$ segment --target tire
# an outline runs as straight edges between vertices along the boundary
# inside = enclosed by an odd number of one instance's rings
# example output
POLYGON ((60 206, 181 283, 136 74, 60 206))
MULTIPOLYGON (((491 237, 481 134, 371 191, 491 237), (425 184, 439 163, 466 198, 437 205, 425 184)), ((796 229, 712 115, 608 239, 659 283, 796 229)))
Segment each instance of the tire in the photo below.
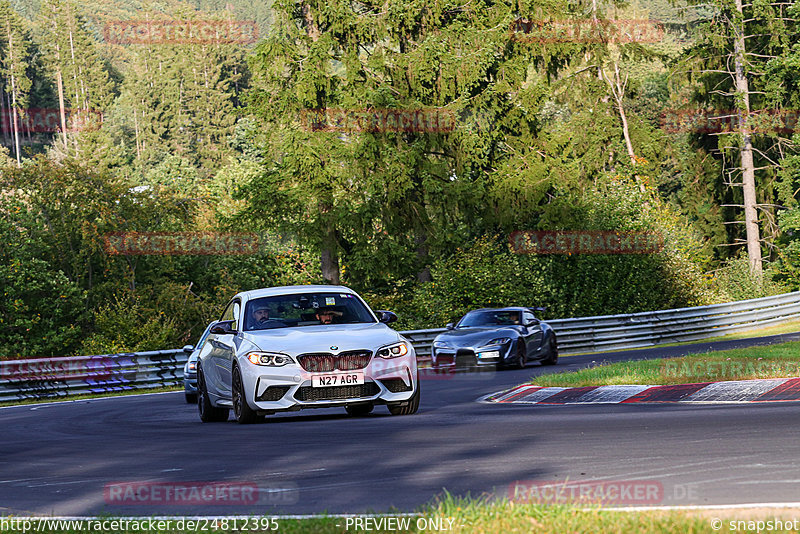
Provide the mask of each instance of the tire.
POLYGON ((348 414, 353 417, 362 417, 367 415, 373 411, 374 406, 371 402, 367 404, 363 404, 349 405, 345 407, 348 414))
POLYGON ((260 416, 253 410, 252 410, 247 402, 244 390, 240 371, 238 367, 234 367, 232 375, 232 400, 234 416, 239 424, 251 424, 263 421, 265 416, 260 416))
POLYGON ((186 403, 190 404, 194 404, 197 403, 197 394, 195 393, 185 393, 185 397, 186 403))
POLYGON ((554 335, 550 340, 548 350, 549 356, 545 359, 541 361, 542 365, 556 365, 558 361, 558 354, 557 341, 554 335))
POLYGON ((417 390, 409 401, 405 401, 405 407, 400 403, 388 404, 388 408, 392 416, 393 415, 410 415, 415 413, 418 411, 420 400, 420 392, 419 381, 417 381, 417 390))
POLYGON ((518 343, 517 358, 515 366, 516 369, 525 369, 527 362, 527 357, 526 350, 524 342, 521 339, 518 343))
POLYGON ((229 416, 229 409, 221 407, 214 407, 211 403, 208 395, 203 372, 198 367, 198 392, 197 396, 198 408, 201 421, 205 423, 214 422, 226 422, 229 416))

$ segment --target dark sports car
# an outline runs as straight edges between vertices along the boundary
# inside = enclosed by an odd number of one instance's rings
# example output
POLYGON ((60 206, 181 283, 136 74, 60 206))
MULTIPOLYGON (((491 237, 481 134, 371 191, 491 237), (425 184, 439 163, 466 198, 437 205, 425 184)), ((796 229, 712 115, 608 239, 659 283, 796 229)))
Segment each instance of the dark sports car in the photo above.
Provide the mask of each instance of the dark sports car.
POLYGON ((432 349, 432 366, 438 369, 469 368, 473 369, 485 366, 495 366, 524 368, 529 361, 540 361, 544 366, 557 364, 558 354, 556 335, 550 326, 535 317, 534 311, 543 311, 543 308, 508 307, 496 309, 480 309, 472 311, 463 316, 455 325, 451 323, 447 325, 448 330, 440 334, 434 339, 432 349))

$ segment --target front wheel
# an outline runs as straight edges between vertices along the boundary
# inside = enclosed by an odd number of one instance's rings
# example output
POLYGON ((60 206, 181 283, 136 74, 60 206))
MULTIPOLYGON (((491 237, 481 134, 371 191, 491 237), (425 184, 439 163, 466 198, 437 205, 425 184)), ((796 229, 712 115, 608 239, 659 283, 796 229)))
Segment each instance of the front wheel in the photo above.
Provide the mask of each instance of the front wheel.
POLYGON ((417 389, 416 391, 410 400, 403 403, 388 404, 388 408, 392 416, 393 415, 410 415, 415 413, 418 411, 420 400, 420 392, 419 383, 417 380, 417 389))
POLYGON ((201 421, 205 423, 212 422, 223 422, 227 421, 229 414, 229 409, 213 406, 208 395, 206 383, 202 372, 198 367, 198 393, 197 398, 199 413, 201 421))
POLYGON ((234 367, 232 375, 232 400, 234 415, 238 423, 243 424, 251 424, 263 421, 264 416, 259 416, 256 411, 252 410, 247 402, 245 395, 241 373, 238 367, 234 367))
POLYGON ((551 337, 548 348, 548 357, 541 361, 542 365, 556 365, 558 361, 558 352, 557 343, 555 337, 551 337))
POLYGON ((526 347, 524 341, 520 340, 518 346, 517 353, 517 357, 516 368, 521 369, 525 369, 527 362, 527 352, 526 347))

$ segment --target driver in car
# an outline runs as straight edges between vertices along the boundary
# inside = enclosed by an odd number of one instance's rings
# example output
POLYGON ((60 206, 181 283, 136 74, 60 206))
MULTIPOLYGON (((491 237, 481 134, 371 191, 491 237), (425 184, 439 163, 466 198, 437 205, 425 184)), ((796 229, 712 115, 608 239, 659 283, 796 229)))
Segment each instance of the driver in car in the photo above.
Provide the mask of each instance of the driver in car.
POLYGON ((331 309, 327 309, 323 308, 316 312, 316 318, 323 324, 333 324, 334 320, 342 316, 342 312, 331 309))
POLYGON ((252 316, 252 321, 253 329, 266 329, 287 326, 281 321, 273 319, 270 319, 270 312, 269 307, 265 304, 256 304, 253 309, 252 316))

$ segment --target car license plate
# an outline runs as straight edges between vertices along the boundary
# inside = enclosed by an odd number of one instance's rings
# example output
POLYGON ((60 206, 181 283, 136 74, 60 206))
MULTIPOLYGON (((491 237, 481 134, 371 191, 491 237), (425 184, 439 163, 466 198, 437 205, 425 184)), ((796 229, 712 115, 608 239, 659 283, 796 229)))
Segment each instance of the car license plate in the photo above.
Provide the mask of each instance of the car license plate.
POLYGON ((354 372, 340 373, 333 373, 312 375, 312 387, 327 387, 353 385, 363 385, 365 382, 363 371, 352 371, 354 372))

